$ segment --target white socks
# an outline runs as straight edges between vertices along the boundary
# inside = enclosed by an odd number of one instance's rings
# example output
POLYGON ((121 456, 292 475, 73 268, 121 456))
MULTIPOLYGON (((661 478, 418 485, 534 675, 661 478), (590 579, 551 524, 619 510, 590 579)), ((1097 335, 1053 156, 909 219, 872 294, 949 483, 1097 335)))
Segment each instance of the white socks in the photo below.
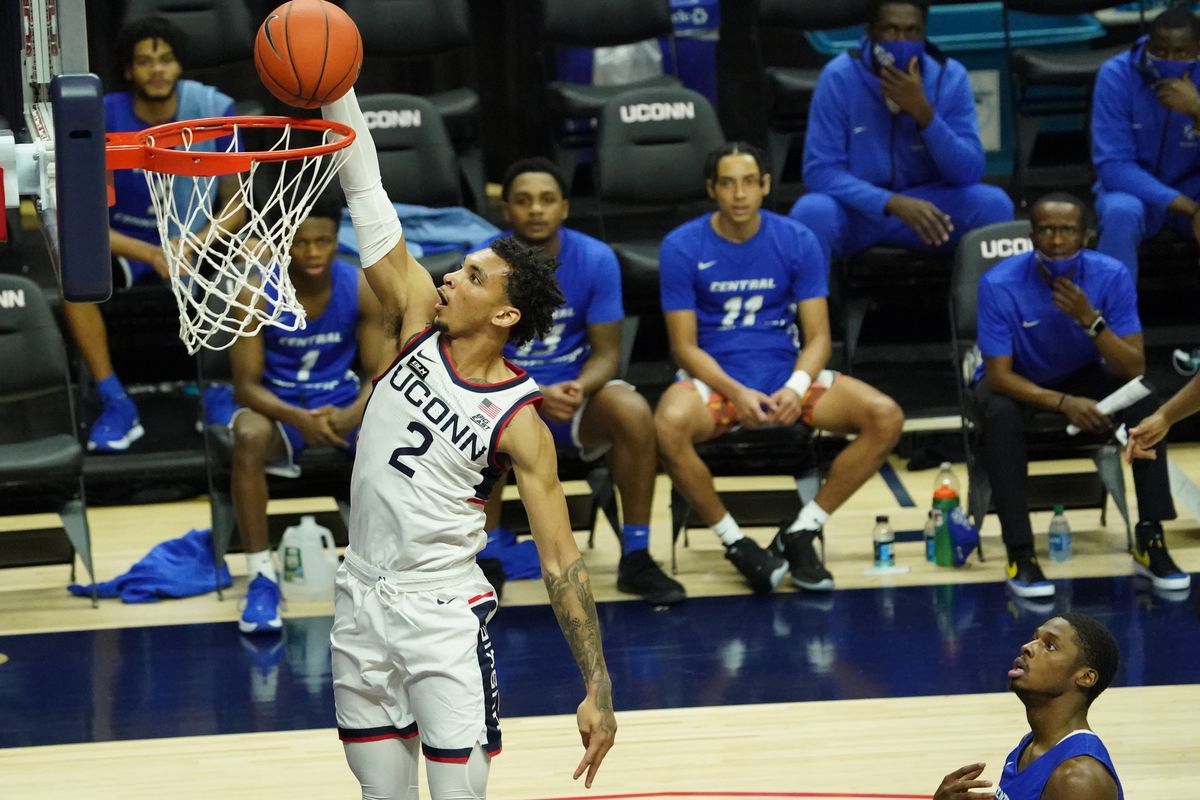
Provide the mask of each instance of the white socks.
POLYGON ((742 539, 744 535, 741 531, 739 526, 729 513, 726 513, 724 517, 712 526, 713 530, 717 535, 725 546, 729 546, 742 539))
POLYGON ((806 503, 788 529, 788 533, 804 530, 814 531, 822 528, 829 518, 829 514, 820 507, 814 500, 806 503))
POLYGON ((274 582, 278 583, 278 578, 269 549, 254 553, 246 553, 247 567, 247 573, 249 580, 253 580, 257 575, 263 575, 274 582))

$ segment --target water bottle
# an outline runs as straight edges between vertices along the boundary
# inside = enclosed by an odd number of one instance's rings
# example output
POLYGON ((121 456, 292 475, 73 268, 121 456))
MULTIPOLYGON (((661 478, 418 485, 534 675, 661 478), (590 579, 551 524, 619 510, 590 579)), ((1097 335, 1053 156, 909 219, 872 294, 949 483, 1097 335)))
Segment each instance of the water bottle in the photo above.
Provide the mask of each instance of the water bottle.
POLYGON ((936 477, 933 495, 933 509, 941 514, 935 532, 935 563, 939 566, 954 566, 953 548, 948 526, 948 522, 951 511, 959 506, 959 491, 958 482, 949 462, 943 462, 936 477))
POLYGON ((925 556, 928 563, 936 563, 936 533, 941 521, 941 512, 935 509, 931 509, 928 514, 924 529, 925 556))
POLYGON ((880 515, 876 517, 876 522, 873 532, 875 568, 891 568, 895 566, 895 555, 894 551, 895 539, 894 532, 889 523, 888 515, 880 515))
POLYGON ((1049 550, 1051 562, 1063 562, 1069 560, 1072 554, 1072 536, 1069 524, 1063 513, 1063 505, 1055 505, 1054 513, 1049 526, 1049 550))

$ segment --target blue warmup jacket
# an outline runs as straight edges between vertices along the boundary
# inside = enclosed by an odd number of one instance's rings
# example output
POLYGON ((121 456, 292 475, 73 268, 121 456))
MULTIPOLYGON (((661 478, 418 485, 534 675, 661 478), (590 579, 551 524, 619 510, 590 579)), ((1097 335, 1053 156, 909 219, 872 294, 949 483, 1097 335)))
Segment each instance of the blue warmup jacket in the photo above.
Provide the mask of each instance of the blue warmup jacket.
POLYGON ((808 191, 827 194, 864 214, 881 214, 890 195, 914 186, 928 184, 967 185, 980 182, 986 162, 979 134, 974 100, 965 67, 952 59, 940 61, 928 53, 922 58, 921 71, 926 95, 934 109, 934 118, 924 131, 919 130, 914 119, 906 113, 892 114, 886 106, 879 79, 859 55, 860 50, 852 50, 837 57, 822 69, 810 108, 804 159, 804 180, 808 191))
MULTIPOLYGON (((120 597, 125 603, 143 603, 156 602, 163 598, 179 598, 208 593, 214 590, 217 580, 214 564, 211 533, 208 529, 190 531, 182 537, 162 542, 153 548, 127 572, 112 580, 95 584, 99 598, 120 597)), ((219 578, 220 588, 227 588, 233 584, 227 565, 222 561, 219 578)), ((91 596, 91 585, 70 584, 67 588, 75 596, 91 596)))
MULTIPOLYGON (((1095 85, 1091 130, 1093 162, 1099 176, 1094 190, 1098 193, 1123 192, 1134 196, 1161 213, 1180 192, 1174 188, 1200 169, 1200 144, 1189 115, 1171 111, 1158 102, 1154 88, 1155 76, 1147 71, 1144 62, 1147 36, 1142 36, 1132 49, 1110 59, 1101 66, 1095 85)), ((1197 81, 1200 70, 1194 66, 1191 75, 1193 82, 1197 81)))

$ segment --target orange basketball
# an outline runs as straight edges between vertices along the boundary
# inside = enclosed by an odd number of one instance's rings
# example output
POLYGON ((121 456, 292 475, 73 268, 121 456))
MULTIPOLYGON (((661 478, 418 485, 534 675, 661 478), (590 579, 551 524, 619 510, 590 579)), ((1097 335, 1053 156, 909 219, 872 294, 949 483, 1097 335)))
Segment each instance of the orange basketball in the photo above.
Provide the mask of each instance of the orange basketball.
POLYGON ((360 72, 362 60, 362 41, 355 23, 341 8, 323 0, 290 0, 272 11, 262 23, 256 37, 254 51, 255 66, 262 82, 274 97, 289 105, 302 108, 314 108, 336 101, 353 86, 360 72))

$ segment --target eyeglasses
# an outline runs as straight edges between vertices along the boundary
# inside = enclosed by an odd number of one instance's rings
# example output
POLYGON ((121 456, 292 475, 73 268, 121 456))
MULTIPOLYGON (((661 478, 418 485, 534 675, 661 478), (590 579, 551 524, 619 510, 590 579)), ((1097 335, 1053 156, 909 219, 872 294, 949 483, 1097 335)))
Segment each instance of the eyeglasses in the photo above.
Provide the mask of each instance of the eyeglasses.
POLYGON ((1065 238, 1069 238, 1078 236, 1082 234, 1083 228, 1077 225, 1039 225, 1033 228, 1035 235, 1039 237, 1052 238, 1057 234, 1061 234, 1065 238))

